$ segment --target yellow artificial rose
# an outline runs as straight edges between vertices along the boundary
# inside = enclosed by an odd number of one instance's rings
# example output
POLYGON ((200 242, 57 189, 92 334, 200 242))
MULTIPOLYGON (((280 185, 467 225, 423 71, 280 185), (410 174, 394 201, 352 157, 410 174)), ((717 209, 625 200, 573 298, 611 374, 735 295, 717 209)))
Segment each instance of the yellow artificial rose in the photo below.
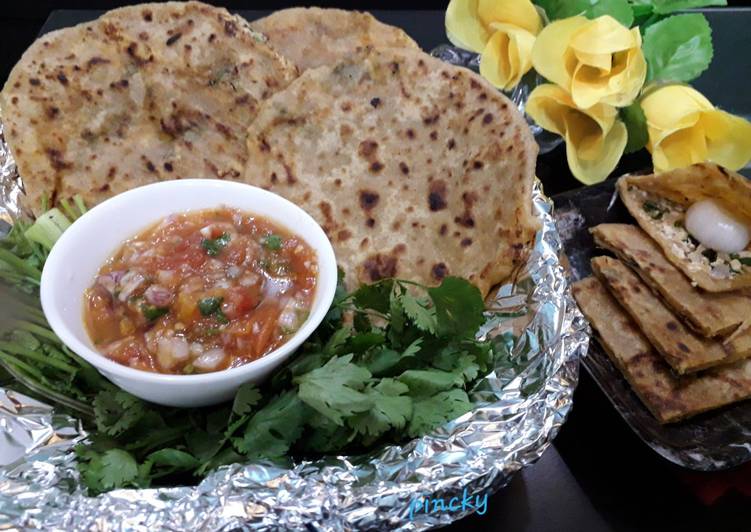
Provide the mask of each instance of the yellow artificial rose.
POLYGON ((580 15, 553 22, 540 32, 533 47, 532 60, 534 67, 539 74, 569 92, 577 107, 588 108, 601 103, 619 107, 631 104, 638 94, 646 78, 647 66, 641 47, 641 36, 638 28, 628 29, 610 16, 606 15, 590 20, 580 15))
POLYGON ((526 112, 537 124, 546 130, 559 134, 565 139, 568 165, 575 178, 588 185, 603 181, 614 170, 624 151, 627 141, 627 128, 618 118, 617 109, 612 106, 600 103, 585 109, 579 108, 565 90, 553 84, 544 84, 534 89, 530 95, 526 105, 526 112))
POLYGON ((446 12, 446 29, 449 40, 455 45, 481 54, 480 74, 497 87, 503 90, 509 90, 517 85, 522 76, 532 68, 531 58, 535 37, 540 31, 542 24, 540 15, 530 0, 451 0, 446 12))
POLYGON ((657 88, 642 98, 641 105, 646 117, 649 137, 647 148, 652 154, 653 164, 655 171, 663 171, 688 166, 695 163, 711 161, 733 170, 741 169, 751 158, 751 123, 742 118, 717 109, 700 93, 691 87, 680 85, 670 85, 657 88))

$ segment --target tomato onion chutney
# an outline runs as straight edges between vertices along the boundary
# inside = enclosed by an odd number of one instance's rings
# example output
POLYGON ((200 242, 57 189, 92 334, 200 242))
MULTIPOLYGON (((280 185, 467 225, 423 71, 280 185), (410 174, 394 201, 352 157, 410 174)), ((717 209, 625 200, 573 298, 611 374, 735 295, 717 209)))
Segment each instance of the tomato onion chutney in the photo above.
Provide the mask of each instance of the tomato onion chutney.
POLYGON ((121 364, 146 371, 171 374, 205 373, 240 366, 264 356, 281 345, 297 331, 307 318, 315 293, 318 266, 315 253, 305 241, 265 218, 226 207, 189 212, 169 216, 126 242, 101 268, 92 286, 86 290, 84 301, 84 321, 90 338, 99 353, 121 364))

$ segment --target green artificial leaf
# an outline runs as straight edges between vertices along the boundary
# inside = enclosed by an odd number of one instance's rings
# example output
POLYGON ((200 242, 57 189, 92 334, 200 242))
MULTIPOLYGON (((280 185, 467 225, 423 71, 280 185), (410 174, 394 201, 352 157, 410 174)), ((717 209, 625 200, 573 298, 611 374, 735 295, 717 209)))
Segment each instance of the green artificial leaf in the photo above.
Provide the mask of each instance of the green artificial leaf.
POLYGON ((470 410, 472 406, 466 393, 460 389, 450 389, 422 399, 414 400, 412 417, 407 428, 407 433, 411 438, 422 436, 437 427, 462 415, 470 410))
POLYGON ((535 3, 544 9, 548 18, 552 21, 578 15, 583 15, 590 19, 605 15, 609 15, 627 27, 631 27, 634 20, 634 14, 631 6, 627 0, 539 0, 535 3))
POLYGON ((139 399, 123 391, 111 392, 107 391, 98 393, 93 402, 96 426, 99 431, 111 436, 117 436, 134 426, 143 417, 145 410, 145 404, 139 399))
POLYGON ((654 12, 659 15, 666 15, 678 11, 713 6, 727 6, 727 0, 651 0, 654 12))
POLYGON ((372 404, 371 399, 360 391, 371 377, 370 373, 366 368, 355 365, 351 361, 354 356, 350 355, 335 357, 328 361, 325 365, 306 374, 296 377, 293 381, 299 385, 299 398, 311 407, 337 424, 341 425, 344 417, 348 417, 355 413, 367 410, 372 404))
POLYGON ((353 294, 353 299, 356 306, 362 309, 371 309, 383 314, 388 313, 390 304, 390 296, 393 284, 393 280, 387 280, 369 285, 364 285, 359 288, 353 294))
POLYGON ((461 378, 457 379, 457 375, 451 372, 436 370, 438 369, 426 369, 424 370, 407 370, 398 377, 398 380, 408 386, 411 396, 415 397, 430 396, 440 391, 448 390, 462 383, 461 378))
POLYGON ((255 384, 251 383, 247 383, 240 386, 236 392, 232 408, 233 413, 240 416, 250 413, 253 407, 257 405, 262 398, 262 396, 255 384))
POLYGON ((408 386, 394 379, 382 379, 377 385, 368 387, 364 393, 371 398, 373 405, 370 410, 355 415, 347 420, 348 424, 359 433, 371 437, 377 437, 393 428, 402 429, 411 417, 412 411, 412 399, 406 395, 409 391, 408 386))
POLYGON ((101 458, 101 468, 98 472, 101 485, 105 488, 118 488, 123 487, 138 477, 139 473, 138 464, 131 454, 121 449, 112 449, 105 452, 101 458))
POLYGON ((272 459, 283 457, 294 443, 301 436, 306 416, 305 406, 294 391, 287 391, 273 400, 253 415, 247 425, 243 436, 233 440, 236 450, 251 459, 264 458, 272 459))
POLYGON ((647 81, 671 81, 688 82, 698 77, 710 65, 713 55, 713 49, 710 25, 703 14, 683 14, 669 17, 652 25, 645 31, 643 43, 643 51, 648 64, 648 72, 647 81))
POLYGON ((158 466, 166 466, 183 470, 188 470, 197 467, 200 463, 198 459, 187 452, 172 448, 164 448, 147 455, 147 460, 158 466))
POLYGON ((436 313, 434 308, 428 306, 430 302, 422 298, 418 298, 408 293, 404 293, 400 298, 403 309, 406 315, 414 324, 418 329, 429 333, 434 334, 436 330, 436 313))
POLYGON ((436 325, 436 331, 439 336, 445 336, 455 338, 473 338, 481 325, 485 322, 484 314, 484 303, 479 289, 467 281, 457 277, 446 277, 440 286, 427 289, 433 303, 437 320, 436 325))
POLYGON ((626 126, 628 133, 628 141, 625 149, 625 153, 633 153, 645 147, 648 141, 648 135, 646 118, 640 104, 636 101, 630 105, 620 109, 620 116, 626 126))

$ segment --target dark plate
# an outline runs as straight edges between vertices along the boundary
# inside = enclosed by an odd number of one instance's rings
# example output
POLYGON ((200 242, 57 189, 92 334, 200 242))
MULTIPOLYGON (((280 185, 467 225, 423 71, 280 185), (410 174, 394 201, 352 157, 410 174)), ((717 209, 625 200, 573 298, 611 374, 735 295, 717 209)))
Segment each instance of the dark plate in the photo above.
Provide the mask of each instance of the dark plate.
MULTIPOLYGON (((588 356, 583 359, 584 366, 616 409, 637 435, 655 451, 671 462, 693 470, 712 471, 730 468, 751 460, 751 403, 747 401, 716 410, 676 424, 661 425, 644 406, 598 343, 594 340, 590 345, 588 356)), ((567 192, 553 197, 556 207, 555 215, 567 255, 571 264, 572 275, 577 280, 591 275, 590 258, 605 253, 595 248, 587 228, 606 222, 634 222, 618 198, 614 199, 615 179, 611 179, 599 185, 567 192)))

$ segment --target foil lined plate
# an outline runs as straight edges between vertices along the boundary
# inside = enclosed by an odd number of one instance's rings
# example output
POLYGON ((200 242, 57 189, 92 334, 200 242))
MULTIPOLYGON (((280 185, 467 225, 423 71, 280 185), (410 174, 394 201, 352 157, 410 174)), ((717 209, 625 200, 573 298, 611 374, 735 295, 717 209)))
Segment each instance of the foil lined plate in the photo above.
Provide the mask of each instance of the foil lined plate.
MULTIPOLYGON (((336 456, 313 461, 296 461, 288 469, 263 463, 237 464, 214 471, 197 486, 117 491, 89 498, 80 483, 72 448, 87 437, 78 421, 56 413, 54 409, 17 393, 0 387, 0 512, 0 528, 37 528, 47 530, 129 530, 284 529, 345 530, 349 529, 420 530, 448 524, 474 511, 473 505, 460 505, 456 511, 426 512, 418 509, 423 498, 476 499, 503 487, 515 472, 538 459, 550 444, 570 410, 581 357, 587 352, 590 328, 574 303, 559 258, 562 247, 552 216, 552 205, 536 182, 531 200, 541 224, 529 261, 513 283, 499 288, 480 335, 513 334, 510 360, 500 363, 470 394, 478 407, 424 437, 399 445, 386 446, 364 456, 336 456)), ((2 207, 10 217, 19 214, 20 182, 6 145, 0 146, 0 184, 2 207)))

